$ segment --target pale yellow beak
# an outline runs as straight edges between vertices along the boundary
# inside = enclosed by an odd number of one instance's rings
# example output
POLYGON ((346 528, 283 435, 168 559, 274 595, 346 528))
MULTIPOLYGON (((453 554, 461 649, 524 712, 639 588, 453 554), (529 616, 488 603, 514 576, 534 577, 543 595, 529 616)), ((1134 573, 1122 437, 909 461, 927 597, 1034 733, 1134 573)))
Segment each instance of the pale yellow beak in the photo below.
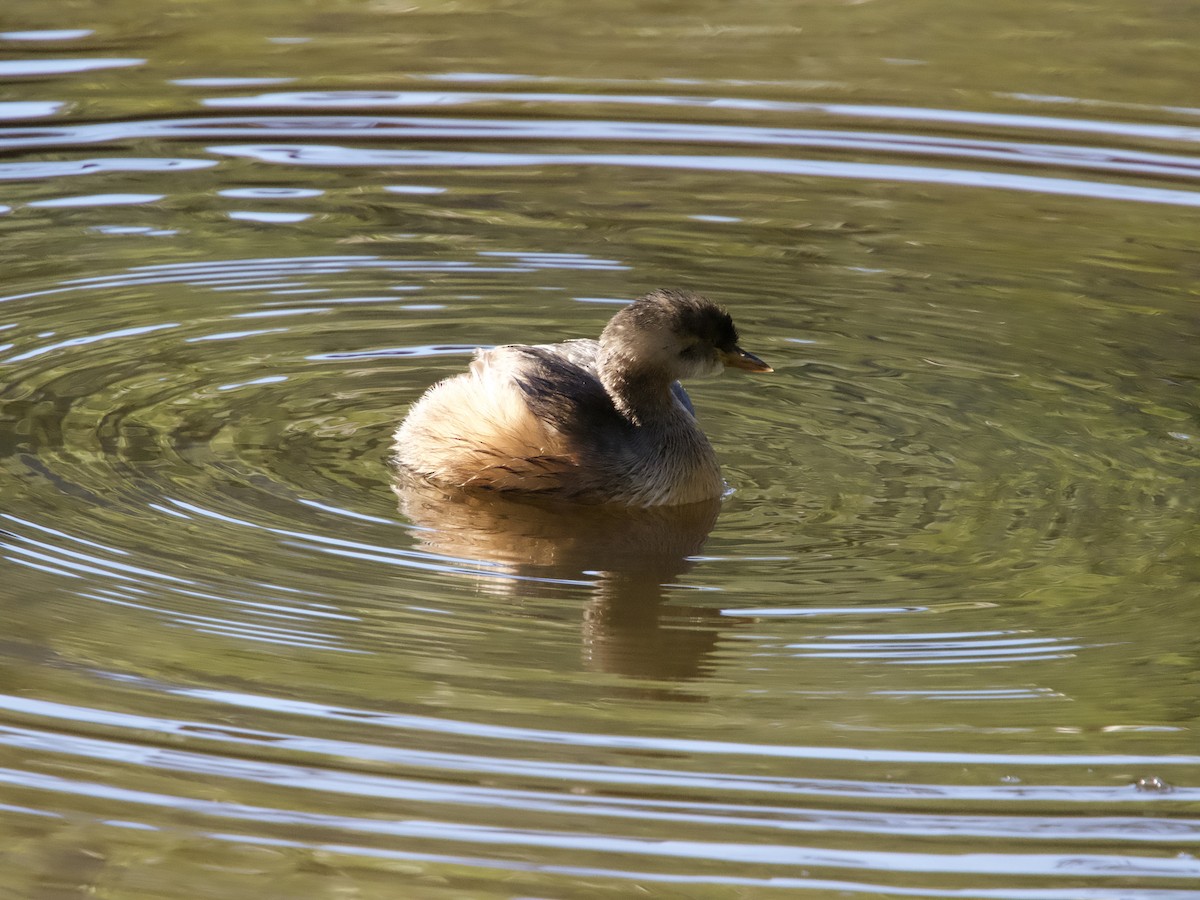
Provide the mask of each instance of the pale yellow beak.
POLYGON ((736 345, 731 351, 719 351, 720 357, 726 367, 735 368, 758 373, 768 373, 773 372, 772 367, 757 357, 745 351, 736 345))

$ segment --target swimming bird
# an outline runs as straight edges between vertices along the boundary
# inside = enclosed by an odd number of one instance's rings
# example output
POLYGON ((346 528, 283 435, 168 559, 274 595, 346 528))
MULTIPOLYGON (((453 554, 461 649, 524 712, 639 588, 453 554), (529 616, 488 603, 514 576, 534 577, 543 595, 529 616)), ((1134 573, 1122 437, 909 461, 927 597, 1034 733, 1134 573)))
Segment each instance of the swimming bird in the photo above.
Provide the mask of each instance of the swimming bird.
POLYGON ((574 502, 644 507, 693 503, 719 497, 724 487, 714 450, 696 420, 692 404, 678 379, 717 374, 729 367, 755 372, 772 372, 771 367, 738 345, 738 333, 728 312, 695 292, 658 289, 616 312, 597 340, 580 339, 547 345, 509 345, 477 350, 467 372, 436 383, 414 404, 394 435, 394 461, 403 472, 444 487, 517 493, 574 502))

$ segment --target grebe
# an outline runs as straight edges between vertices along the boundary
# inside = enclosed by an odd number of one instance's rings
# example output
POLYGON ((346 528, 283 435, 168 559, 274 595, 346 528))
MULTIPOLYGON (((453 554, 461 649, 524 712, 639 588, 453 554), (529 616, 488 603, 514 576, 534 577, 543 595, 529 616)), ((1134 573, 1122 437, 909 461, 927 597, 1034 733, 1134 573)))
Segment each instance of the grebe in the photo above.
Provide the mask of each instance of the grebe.
POLYGON ((720 497, 723 485, 715 453, 695 419, 692 404, 678 379, 717 374, 728 366, 752 372, 772 372, 770 365, 738 347, 738 335, 729 313, 708 299, 686 291, 656 290, 617 312, 597 340, 573 340, 551 345, 510 345, 477 351, 468 371, 435 384, 415 403, 395 433, 394 460, 402 470, 440 486, 519 493, 575 502, 649 506, 686 504, 720 497))

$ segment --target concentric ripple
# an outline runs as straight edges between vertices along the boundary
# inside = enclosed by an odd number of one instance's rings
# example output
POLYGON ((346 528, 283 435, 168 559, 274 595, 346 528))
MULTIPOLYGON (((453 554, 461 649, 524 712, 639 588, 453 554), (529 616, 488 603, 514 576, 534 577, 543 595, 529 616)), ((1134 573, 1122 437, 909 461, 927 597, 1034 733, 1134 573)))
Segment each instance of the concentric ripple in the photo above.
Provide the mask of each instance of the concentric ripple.
MULTIPOLYGON (((1200 205, 1194 110, 1064 103, 1073 115, 1045 115, 1046 97, 1007 98, 1009 112, 798 99, 750 82, 665 83, 411 75, 409 90, 263 90, 291 75, 174 78, 192 100, 137 115, 81 116, 54 98, 0 105, 6 269, 0 312, 0 551, 8 564, 0 701, 0 824, 20 896, 54 883, 131 898, 153 883, 157 899, 243 896, 267 876, 295 896, 765 896, 771 894, 1172 900, 1196 895, 1200 762, 1194 733, 1197 612, 1196 206, 1200 205), (732 491, 712 507, 662 511, 560 510, 394 484, 386 459, 394 424, 427 384, 464 368, 474 347, 596 335, 616 305, 658 284, 696 287, 731 306, 745 346, 769 360, 776 375, 689 385, 732 491)), ((49 77, 142 61, 98 55, 14 70, 49 77)))

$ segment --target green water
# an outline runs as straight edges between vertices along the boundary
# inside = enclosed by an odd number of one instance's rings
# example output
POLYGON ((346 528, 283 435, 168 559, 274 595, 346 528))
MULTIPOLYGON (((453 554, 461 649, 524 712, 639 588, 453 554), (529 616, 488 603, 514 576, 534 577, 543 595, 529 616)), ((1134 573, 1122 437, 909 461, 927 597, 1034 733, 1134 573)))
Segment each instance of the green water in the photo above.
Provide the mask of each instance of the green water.
POLYGON ((0 27, 0 408, 0 898, 154 900, 216 898, 967 897, 1031 900, 1170 900, 1200 896, 1200 650, 1198 276, 1200 110, 1192 83, 1200 22, 1184 5, 791 4, 129 3, 7 3, 0 27), (630 516, 394 491, 386 457, 393 427, 429 383, 464 369, 475 346, 595 336, 619 304, 659 286, 694 288, 729 306, 747 347, 776 371, 688 384, 732 491, 714 508, 630 516))

